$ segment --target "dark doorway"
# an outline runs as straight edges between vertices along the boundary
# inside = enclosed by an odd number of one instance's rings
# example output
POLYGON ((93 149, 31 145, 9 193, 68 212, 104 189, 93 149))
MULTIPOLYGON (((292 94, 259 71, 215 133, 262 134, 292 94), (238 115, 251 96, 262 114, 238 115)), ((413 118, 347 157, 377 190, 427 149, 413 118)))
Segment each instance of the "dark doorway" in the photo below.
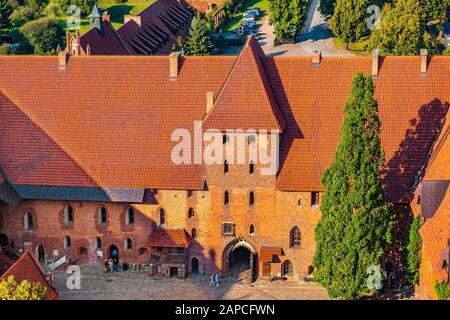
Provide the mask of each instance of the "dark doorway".
POLYGON ((194 274, 198 274, 199 270, 199 264, 198 259, 194 257, 193 259, 192 257, 191 266, 191 272, 194 274))
POLYGON ((41 245, 39 245, 38 248, 38 259, 40 263, 45 263, 45 248, 41 245))
POLYGON ((178 268, 176 267, 170 267, 170 277, 177 277, 178 275, 178 268))
POLYGON ((0 247, 4 247, 8 246, 8 237, 4 234, 0 234, 0 247))
POLYGON ((111 245, 110 247, 109 254, 109 258, 112 258, 113 260, 117 260, 118 262, 119 258, 119 252, 118 248, 114 245, 111 245))
POLYGON ((254 277, 253 272, 253 263, 252 259, 253 255, 251 251, 246 247, 240 246, 232 251, 229 258, 229 271, 232 276, 239 280, 248 279, 252 281, 254 277))

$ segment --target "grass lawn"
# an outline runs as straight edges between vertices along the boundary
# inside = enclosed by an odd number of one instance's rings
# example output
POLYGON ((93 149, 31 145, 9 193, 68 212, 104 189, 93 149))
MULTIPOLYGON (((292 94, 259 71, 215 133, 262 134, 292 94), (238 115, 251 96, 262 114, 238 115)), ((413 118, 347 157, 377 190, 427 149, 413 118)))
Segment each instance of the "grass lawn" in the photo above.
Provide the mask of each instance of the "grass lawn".
POLYGON ((243 21, 243 16, 247 9, 255 7, 259 8, 261 11, 261 15, 258 20, 259 20, 264 16, 268 14, 269 8, 269 0, 247 0, 245 3, 243 12, 240 12, 234 15, 233 15, 232 19, 228 23, 224 25, 222 30, 223 30, 224 35, 228 35, 233 34, 233 32, 243 21))
MULTIPOLYGON (((368 55, 371 53, 370 52, 366 50, 366 46, 369 42, 369 36, 365 36, 367 37, 363 37, 360 41, 356 42, 350 43, 349 44, 348 50, 352 52, 353 54, 358 55, 368 55)), ((345 48, 345 42, 338 38, 334 38, 334 43, 336 47, 341 48, 345 48)))
MULTIPOLYGON (((124 15, 136 15, 156 1, 157 0, 130 0, 123 3, 117 3, 113 0, 101 0, 97 2, 99 7, 102 11, 107 10, 111 17, 111 22, 113 26, 117 29, 124 23, 124 15)), ((81 19, 80 33, 83 34, 89 31, 89 20, 85 18, 86 19, 81 19)), ((59 20, 64 30, 67 30, 66 23, 66 17, 58 17, 59 20)))

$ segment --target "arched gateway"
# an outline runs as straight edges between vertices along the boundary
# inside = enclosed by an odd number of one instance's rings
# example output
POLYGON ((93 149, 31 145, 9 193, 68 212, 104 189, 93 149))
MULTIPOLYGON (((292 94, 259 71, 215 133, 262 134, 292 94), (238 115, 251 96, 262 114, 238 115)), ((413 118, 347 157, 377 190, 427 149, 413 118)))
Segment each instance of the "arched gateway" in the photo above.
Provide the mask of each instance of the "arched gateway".
POLYGON ((257 257, 256 250, 247 242, 243 240, 237 239, 232 241, 224 248, 222 260, 222 267, 224 275, 230 276, 241 279, 245 278, 253 282, 257 277, 258 273, 257 268, 257 257))

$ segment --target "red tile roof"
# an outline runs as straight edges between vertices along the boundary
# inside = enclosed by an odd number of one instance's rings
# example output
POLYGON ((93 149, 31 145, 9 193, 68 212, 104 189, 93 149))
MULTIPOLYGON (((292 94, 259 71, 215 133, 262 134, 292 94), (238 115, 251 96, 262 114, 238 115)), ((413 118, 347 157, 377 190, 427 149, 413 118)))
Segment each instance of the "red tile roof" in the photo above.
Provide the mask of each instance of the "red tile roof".
POLYGON ((26 252, 0 277, 0 281, 5 280, 10 276, 13 275, 16 282, 20 283, 24 280, 28 280, 29 282, 34 283, 38 282, 47 288, 47 295, 46 300, 58 300, 58 295, 56 291, 45 278, 45 275, 43 270, 31 253, 26 252))
POLYGON ((173 45, 177 42, 179 36, 185 39, 189 29, 192 13, 176 0, 158 0, 138 14, 141 20, 140 27, 135 21, 131 20, 120 27, 117 31, 121 38, 125 43, 131 54, 136 55, 144 55, 169 54, 172 50, 173 45))
POLYGON ((436 213, 432 218, 428 219, 420 229, 420 233, 422 237, 423 244, 423 248, 430 260, 434 273, 439 281, 448 280, 449 273, 443 268, 443 262, 444 260, 450 263, 449 258, 450 234, 450 190, 447 190, 447 194, 436 213))
POLYGON ((273 262, 274 256, 281 255, 282 253, 282 248, 278 247, 263 247, 265 246, 261 247, 259 256, 262 262, 273 262))
MULTIPOLYGON (((202 165, 174 165, 171 160, 171 149, 177 143, 169 141, 176 128, 185 128, 193 132, 193 121, 202 121, 206 112, 206 92, 222 93, 204 123, 240 129, 250 126, 277 127, 284 119, 285 125, 280 144, 280 169, 277 181, 277 189, 295 191, 323 191, 319 176, 330 164, 340 136, 344 105, 349 96, 352 77, 358 71, 370 73, 371 57, 322 58, 319 68, 311 68, 311 57, 262 57, 256 42, 249 41, 241 56, 181 57, 178 81, 169 80, 169 57, 71 57, 65 71, 59 71, 57 57, 0 56, 0 150, 0 163, 6 176, 12 184, 63 186, 97 186, 108 188, 203 189, 204 169, 202 165), (246 109, 245 96, 251 107, 246 109)), ((382 126, 381 137, 386 156, 385 189, 390 202, 408 202, 410 189, 429 152, 450 99, 450 57, 430 57, 427 77, 420 77, 420 57, 381 57, 381 66, 375 89, 382 126)))
POLYGON ((255 38, 251 36, 246 43, 240 55, 236 61, 221 91, 219 92, 213 108, 206 116, 204 120, 204 129, 217 129, 223 131, 231 128, 263 130, 274 130, 283 131, 285 126, 285 122, 278 108, 262 64, 263 53, 255 38))
POLYGON ((150 235, 148 241, 148 246, 153 247, 188 248, 190 244, 190 237, 184 229, 172 229, 156 228, 150 235))
POLYGON ((446 120, 443 126, 442 132, 437 142, 434 147, 433 153, 432 153, 425 172, 424 180, 450 180, 450 111, 447 115, 446 120))
POLYGON ((105 19, 102 23, 102 32, 95 28, 93 28, 82 36, 80 38, 81 46, 86 53, 87 47, 89 45, 92 55, 129 55, 130 53, 123 41, 118 34, 110 22, 105 19))

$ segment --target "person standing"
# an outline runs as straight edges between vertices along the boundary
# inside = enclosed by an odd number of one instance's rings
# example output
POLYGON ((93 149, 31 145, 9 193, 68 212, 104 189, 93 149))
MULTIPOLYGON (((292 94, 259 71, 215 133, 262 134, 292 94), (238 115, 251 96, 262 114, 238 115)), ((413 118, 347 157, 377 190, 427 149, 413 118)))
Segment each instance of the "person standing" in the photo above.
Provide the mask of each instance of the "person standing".
POLYGON ((212 287, 215 285, 215 278, 213 272, 210 277, 210 282, 209 286, 212 287))
POLYGON ((214 279, 215 287, 219 287, 219 276, 217 273, 214 277, 214 279))

